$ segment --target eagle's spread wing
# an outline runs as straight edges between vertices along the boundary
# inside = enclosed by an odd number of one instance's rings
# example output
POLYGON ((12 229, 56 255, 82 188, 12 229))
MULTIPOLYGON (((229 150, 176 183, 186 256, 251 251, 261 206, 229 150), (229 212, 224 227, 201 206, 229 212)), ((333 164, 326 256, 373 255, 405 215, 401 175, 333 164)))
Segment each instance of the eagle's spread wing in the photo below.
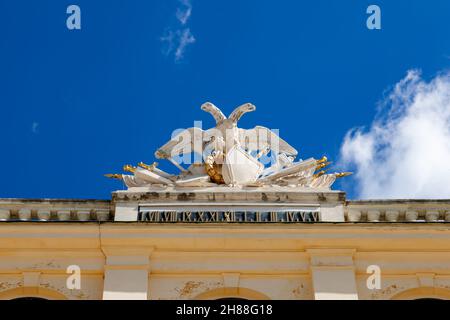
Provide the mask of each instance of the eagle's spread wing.
POLYGON ((175 136, 168 142, 157 150, 155 153, 156 158, 162 159, 160 158, 166 159, 175 156, 188 153, 195 152, 202 154, 203 146, 203 137, 204 131, 197 127, 193 127, 188 129, 184 130, 175 136))
POLYGON ((209 102, 205 102, 201 107, 202 110, 211 114, 214 118, 216 122, 216 124, 226 119, 226 117, 220 110, 220 109, 213 104, 209 102))
POLYGON ((268 128, 260 126, 256 126, 255 128, 247 130, 243 129, 239 129, 239 140, 242 147, 247 148, 251 150, 261 150, 265 148, 265 147, 269 147, 270 149, 279 153, 284 153, 289 156, 297 156, 298 152, 291 146, 289 144, 268 128))
POLYGON ((238 107, 230 114, 229 119, 234 122, 236 123, 242 116, 244 114, 248 112, 251 112, 256 110, 256 108, 253 104, 249 103, 247 103, 238 107))

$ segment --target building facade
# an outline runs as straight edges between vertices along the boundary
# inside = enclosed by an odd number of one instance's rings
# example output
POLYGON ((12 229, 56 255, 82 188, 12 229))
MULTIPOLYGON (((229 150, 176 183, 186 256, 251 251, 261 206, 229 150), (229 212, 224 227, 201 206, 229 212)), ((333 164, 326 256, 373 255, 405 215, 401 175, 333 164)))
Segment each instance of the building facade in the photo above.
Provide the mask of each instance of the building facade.
POLYGON ((247 104, 238 107, 227 117, 210 102, 200 107, 214 116, 216 127, 204 131, 198 128, 186 129, 156 151, 155 156, 173 163, 181 172, 172 174, 160 170, 155 163, 151 165, 124 166, 125 174, 107 174, 108 177, 122 180, 128 189, 114 192, 110 201, 90 200, 0 199, 0 300, 30 297, 52 299, 208 299, 232 298, 251 299, 391 299, 450 298, 450 200, 407 200, 347 201, 345 193, 330 189, 335 180, 350 173, 326 173, 323 169, 330 164, 326 158, 294 161, 298 152, 269 129, 259 126, 247 130, 236 127, 241 115, 255 110, 255 106, 247 104), (194 152, 203 154, 202 162, 183 167, 174 157, 194 152), (268 153, 273 161, 264 164, 262 160, 268 153))
POLYGON ((204 192, 150 192, 133 190, 115 192, 111 201, 2 199, 0 205, 0 300, 24 297, 38 297, 48 299, 214 299, 230 297, 248 299, 387 299, 450 298, 450 201, 413 200, 365 201, 346 201, 344 193, 333 191, 322 193, 294 192, 285 190, 248 192, 227 189, 204 192), (80 274, 79 287, 71 285, 70 278, 78 267, 80 274), (381 273, 377 289, 377 267, 381 273))

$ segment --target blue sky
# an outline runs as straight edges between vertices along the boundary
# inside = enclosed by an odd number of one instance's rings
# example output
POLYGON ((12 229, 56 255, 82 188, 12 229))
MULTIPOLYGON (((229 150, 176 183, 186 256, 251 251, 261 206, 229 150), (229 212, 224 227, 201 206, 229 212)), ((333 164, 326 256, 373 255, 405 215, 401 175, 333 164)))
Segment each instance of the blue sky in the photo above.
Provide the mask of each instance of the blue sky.
MULTIPOLYGON (((412 69, 421 69, 425 81, 448 69, 450 65, 450 2, 407 0, 385 1, 334 1, 192 0, 190 18, 183 24, 177 16, 176 11, 187 7, 177 0, 145 1, 83 1, 42 1, 1 0, 0 5, 0 133, 2 178, 0 185, 0 197, 55 198, 109 198, 112 191, 123 188, 120 182, 103 177, 104 173, 120 172, 124 163, 153 162, 155 149, 167 141, 174 129, 193 126, 193 120, 204 120, 204 127, 213 126, 213 118, 199 109, 202 102, 211 101, 227 114, 242 103, 251 102, 257 106, 256 112, 243 116, 240 127, 263 126, 280 129, 280 136, 298 149, 301 158, 328 156, 332 160, 337 160, 346 133, 353 127, 370 126, 377 113, 377 105, 384 95, 412 69), (163 37, 186 29, 195 40, 187 45, 179 58, 175 55, 176 41, 171 51, 163 37), (382 30, 368 30, 366 8, 371 4, 379 4, 382 14, 382 30), (66 26, 66 7, 76 3, 81 9, 81 30, 68 30, 66 26)), ((358 196, 354 178, 347 178, 345 183, 337 183, 334 188, 346 190, 350 199, 358 196)), ((172 164, 160 162, 160 168, 172 170, 172 164)))

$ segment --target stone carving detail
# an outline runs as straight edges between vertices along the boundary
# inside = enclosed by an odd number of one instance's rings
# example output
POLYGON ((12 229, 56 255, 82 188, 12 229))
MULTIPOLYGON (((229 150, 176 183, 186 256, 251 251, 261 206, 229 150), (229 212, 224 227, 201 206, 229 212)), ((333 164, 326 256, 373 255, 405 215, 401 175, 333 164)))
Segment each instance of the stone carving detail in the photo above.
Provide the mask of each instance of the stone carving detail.
POLYGON ((311 158, 304 160, 295 161, 298 152, 274 132, 267 128, 258 125, 252 129, 242 129, 237 126, 238 120, 246 113, 256 110, 255 106, 249 103, 239 106, 227 118, 221 110, 211 103, 207 102, 201 106, 201 109, 211 114, 216 122, 215 127, 205 130, 195 127, 184 130, 158 149, 155 153, 156 158, 168 160, 180 170, 179 174, 171 174, 159 169, 156 162, 150 165, 141 162, 136 166, 126 165, 122 168, 130 174, 106 174, 107 177, 123 180, 128 188, 139 187, 209 187, 214 186, 247 187, 279 186, 318 189, 329 189, 336 179, 352 174, 347 172, 341 173, 325 173, 324 168, 330 164, 325 157, 318 159, 311 158), (203 155, 201 163, 193 163, 186 169, 177 162, 174 157, 193 152, 203 155), (269 165, 265 166, 261 161, 261 157, 269 154, 274 161, 269 165))

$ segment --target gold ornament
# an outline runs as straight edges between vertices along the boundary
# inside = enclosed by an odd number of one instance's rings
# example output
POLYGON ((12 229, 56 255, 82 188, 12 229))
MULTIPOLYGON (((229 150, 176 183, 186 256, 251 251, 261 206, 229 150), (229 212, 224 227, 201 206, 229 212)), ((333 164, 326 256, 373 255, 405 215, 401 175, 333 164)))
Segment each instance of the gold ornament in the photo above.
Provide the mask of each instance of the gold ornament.
POLYGON ((207 173, 210 177, 211 181, 218 184, 225 184, 223 177, 221 173, 221 165, 220 165, 215 162, 215 158, 211 155, 210 155, 206 158, 205 163, 205 169, 207 173))

